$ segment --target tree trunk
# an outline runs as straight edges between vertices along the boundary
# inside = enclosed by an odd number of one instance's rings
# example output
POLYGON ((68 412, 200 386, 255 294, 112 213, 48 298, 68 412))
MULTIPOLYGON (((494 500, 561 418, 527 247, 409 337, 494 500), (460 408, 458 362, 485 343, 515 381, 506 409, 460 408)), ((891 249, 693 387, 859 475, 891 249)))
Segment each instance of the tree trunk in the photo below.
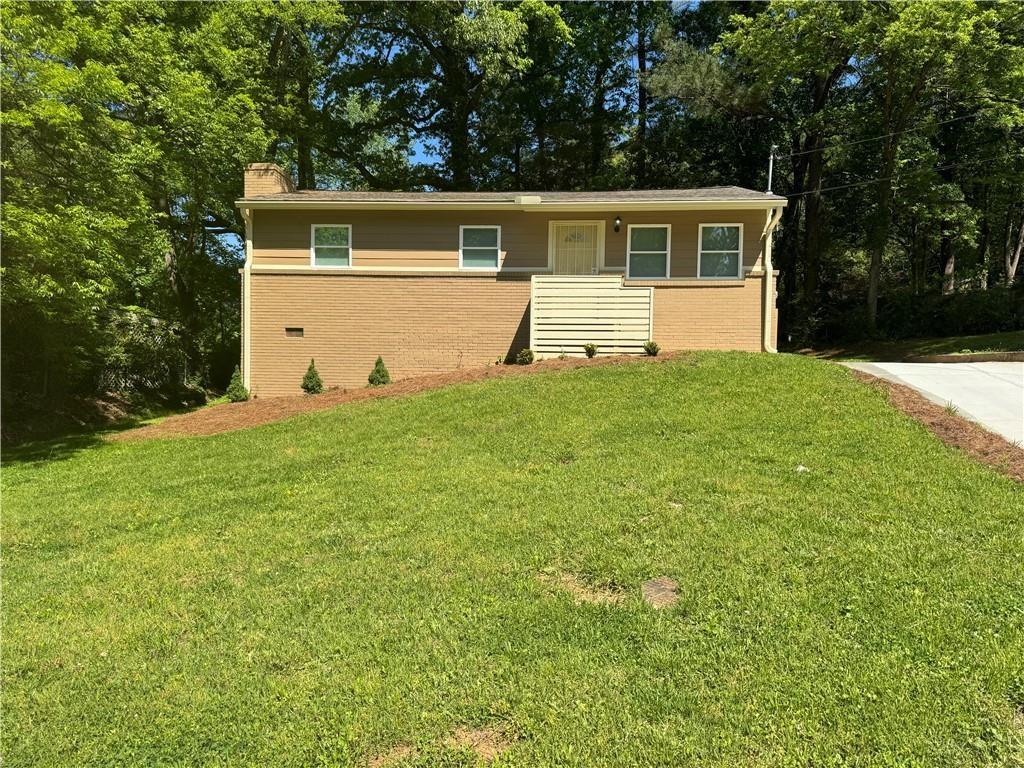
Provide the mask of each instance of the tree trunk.
POLYGON ((636 55, 638 90, 637 113, 637 131, 636 136, 634 185, 639 188, 643 188, 647 181, 647 158, 646 154, 648 94, 644 79, 647 71, 647 6, 645 2, 637 2, 636 7, 636 22, 637 46, 636 55))
POLYGON ((312 155, 312 136, 313 110, 311 100, 312 85, 308 76, 304 76, 299 85, 299 97, 302 101, 300 109, 300 124, 297 128, 296 143, 297 185, 299 189, 315 189, 315 178, 312 155))
POLYGON ((867 329, 873 334, 877 329, 877 313, 881 267, 885 249, 887 244, 891 222, 892 170, 893 164, 887 160, 883 162, 884 175, 878 184, 875 211, 869 237, 869 260, 867 302, 867 329))
POLYGON ((1017 270, 1021 260, 1022 253, 1024 253, 1024 210, 1022 210, 1022 216, 1015 248, 1011 249, 1009 240, 1005 252, 1005 271, 1007 284, 1012 285, 1015 281, 1017 270))
POLYGON ((823 152, 820 151, 823 144, 820 133, 814 136, 814 150, 811 154, 807 166, 807 187, 809 194, 805 195, 804 206, 805 227, 804 234, 804 303, 809 313, 813 313, 817 307, 820 267, 820 257, 822 245, 822 223, 821 186, 824 164, 823 152))
POLYGON ((606 87, 604 82, 608 69, 602 64, 598 69, 595 79, 591 108, 590 135, 590 157, 588 186, 593 186, 593 180, 599 173, 604 155, 606 111, 606 87))
POLYGON ((942 265, 943 274, 942 295, 950 295, 955 292, 956 285, 955 280, 955 252, 953 248, 951 233, 951 223, 947 220, 943 220, 940 225, 940 261, 942 265))

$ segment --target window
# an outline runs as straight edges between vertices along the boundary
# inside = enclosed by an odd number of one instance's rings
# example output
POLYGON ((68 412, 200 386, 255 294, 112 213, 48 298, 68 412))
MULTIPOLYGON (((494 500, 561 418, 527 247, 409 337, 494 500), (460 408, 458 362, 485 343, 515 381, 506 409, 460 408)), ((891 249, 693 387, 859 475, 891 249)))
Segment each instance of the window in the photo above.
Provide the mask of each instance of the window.
POLYGON ((304 337, 304 328, 298 327, 285 327, 285 333, 286 337, 304 337))
POLYGON ((500 226, 460 226, 460 268, 497 270, 499 266, 500 254, 500 226))
POLYGON ((351 267, 351 227, 347 225, 312 225, 311 234, 311 265, 315 267, 351 267))
POLYGON ((742 278, 742 224, 702 224, 700 228, 700 246, 698 256, 698 277, 703 278, 742 278))
POLYGON ((671 229, 670 225, 629 225, 628 230, 627 269, 627 278, 668 278, 669 272, 671 229))

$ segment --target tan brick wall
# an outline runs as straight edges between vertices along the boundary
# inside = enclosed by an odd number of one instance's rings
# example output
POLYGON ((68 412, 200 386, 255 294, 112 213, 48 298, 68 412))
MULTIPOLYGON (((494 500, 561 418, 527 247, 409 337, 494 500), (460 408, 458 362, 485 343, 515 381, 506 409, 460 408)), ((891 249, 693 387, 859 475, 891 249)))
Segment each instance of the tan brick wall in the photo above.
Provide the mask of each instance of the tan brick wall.
POLYGON ((323 275, 253 274, 252 279, 252 390, 258 397, 300 393, 299 383, 312 357, 326 386, 364 387, 377 355, 382 355, 394 379, 465 367, 479 367, 529 344, 529 280, 474 277, 323 275), (285 337, 285 327, 303 327, 303 338, 285 337))
POLYGON ((717 281, 705 284, 689 283, 665 284, 654 288, 654 338, 664 350, 713 349, 761 351, 762 278, 753 277, 730 284, 717 281))
MULTIPOLYGON (((377 355, 382 355, 394 379, 466 367, 479 367, 529 344, 529 279, 465 276, 256 273, 252 275, 252 330, 251 385, 255 395, 264 397, 300 393, 299 384, 311 357, 327 386, 363 387, 377 355), (285 337, 285 327, 303 327, 303 338, 285 337)), ((739 282, 661 284, 654 291, 654 337, 664 350, 713 348, 756 351, 761 349, 761 278, 755 277, 739 282)))

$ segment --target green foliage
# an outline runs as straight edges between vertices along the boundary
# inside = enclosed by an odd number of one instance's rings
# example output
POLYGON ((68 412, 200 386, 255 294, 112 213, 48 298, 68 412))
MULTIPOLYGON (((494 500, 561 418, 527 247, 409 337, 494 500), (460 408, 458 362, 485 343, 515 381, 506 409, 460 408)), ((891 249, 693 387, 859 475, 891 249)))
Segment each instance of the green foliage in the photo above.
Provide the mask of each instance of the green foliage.
POLYGON ((301 382, 301 387, 306 394, 321 394, 324 390, 322 380, 315 366, 314 360, 312 358, 301 382))
POLYGON ((828 766, 852 755, 858 766, 1013 766, 1022 694, 1021 486, 942 444, 841 367, 805 358, 719 353, 656 365, 626 365, 497 379, 403 398, 353 404, 272 425, 207 438, 52 447, 23 461, 5 452, 2 480, 4 523, 4 722, 0 746, 10 766, 55 766, 138 765, 365 765, 397 744, 416 744, 415 765, 472 765, 476 758, 443 746, 457 729, 503 725, 511 735, 505 765, 828 766), (622 585, 627 597, 617 605, 582 604, 557 584, 564 573, 586 583, 622 585), (640 582, 662 574, 679 581, 679 604, 657 613, 639 600, 640 582))
POLYGON ((515 357, 515 363, 518 365, 530 365, 534 360, 534 354, 532 350, 527 348, 525 349, 519 350, 515 357))
POLYGON ((660 350, 660 346, 652 340, 647 340, 643 345, 643 349, 646 355, 651 356, 657 356, 660 350))
POLYGON ((383 361, 382 357, 378 356, 373 369, 369 375, 368 379, 369 385, 373 387, 386 385, 391 383, 391 378, 388 370, 383 361))
POLYGON ((2 33, 3 208, 2 379, 4 405, 95 392, 126 360, 108 318, 134 306, 178 335, 180 349, 153 376, 123 376, 124 386, 177 387, 186 375, 218 388, 226 384, 238 356, 239 284, 243 227, 235 206, 245 163, 272 159, 291 169, 300 185, 374 189, 542 189, 673 188, 731 184, 764 189, 768 149, 778 144, 774 189, 791 196, 776 243, 783 334, 813 336, 866 325, 869 294, 884 333, 887 308, 906 295, 933 297, 1010 283, 1022 269, 1012 257, 1024 220, 1019 191, 1024 185, 1024 39, 1018 7, 1011 3, 844 3, 776 2, 765 4, 471 2, 395 3, 163 3, 148 0, 130 3, 7 2, 2 33))
POLYGON ((587 343, 583 345, 583 349, 587 358, 593 358, 596 356, 598 349, 597 345, 591 343, 587 343))
POLYGON ((236 366, 230 380, 229 384, 225 393, 230 402, 240 402, 247 401, 250 395, 242 380, 241 370, 236 366))

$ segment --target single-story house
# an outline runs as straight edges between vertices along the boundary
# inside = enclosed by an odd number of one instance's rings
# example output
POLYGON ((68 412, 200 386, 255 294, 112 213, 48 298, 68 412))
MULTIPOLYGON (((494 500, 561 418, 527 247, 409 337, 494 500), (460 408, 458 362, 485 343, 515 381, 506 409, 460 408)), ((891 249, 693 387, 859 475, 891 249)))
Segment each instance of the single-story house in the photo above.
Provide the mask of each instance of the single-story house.
POLYGON ((302 377, 312 357, 326 386, 362 387, 379 354, 395 378, 493 364, 529 347, 538 358, 584 354, 583 344, 595 343, 600 353, 640 353, 649 338, 666 351, 689 349, 775 350, 776 276, 771 260, 772 235, 786 203, 784 197, 736 187, 671 190, 588 192, 402 192, 296 191, 290 177, 277 165, 260 162, 245 169, 244 197, 236 202, 246 223, 245 262, 242 272, 242 370, 245 383, 256 397, 298 393, 302 377))

